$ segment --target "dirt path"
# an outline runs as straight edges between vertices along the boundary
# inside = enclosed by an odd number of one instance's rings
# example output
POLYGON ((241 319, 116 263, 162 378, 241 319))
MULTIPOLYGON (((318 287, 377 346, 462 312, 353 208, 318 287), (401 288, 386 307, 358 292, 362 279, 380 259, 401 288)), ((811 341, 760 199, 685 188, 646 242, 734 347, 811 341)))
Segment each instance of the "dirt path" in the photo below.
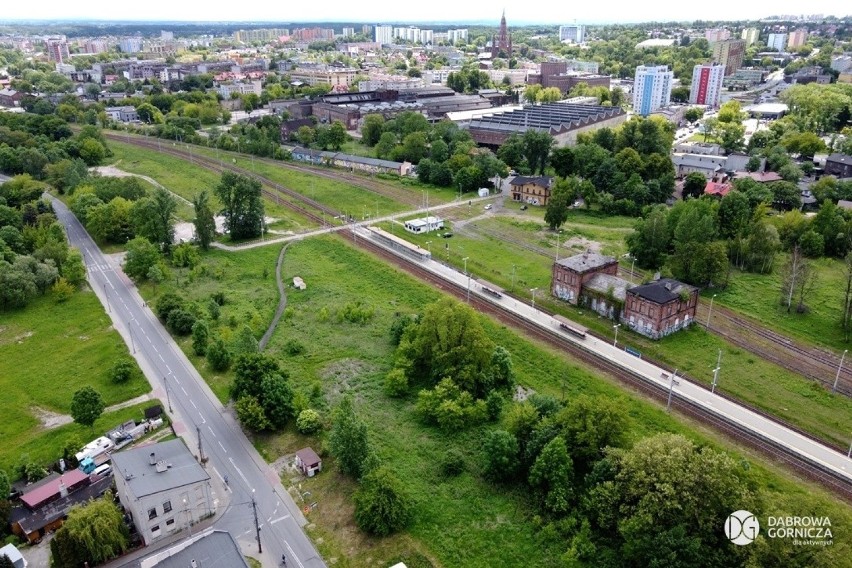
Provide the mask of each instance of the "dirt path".
POLYGON ((178 200, 187 205, 192 206, 190 201, 166 188, 161 184, 152 178, 144 175, 136 174, 119 169, 117 166, 120 162, 107 166, 101 166, 90 168, 91 171, 95 171, 103 176, 114 177, 137 177, 146 181, 156 187, 163 189, 167 191, 178 200))
POLYGON ((282 248, 277 261, 276 270, 276 281, 279 292, 279 303, 272 321, 270 325, 259 342, 259 350, 264 351, 274 332, 286 307, 287 299, 285 288, 282 278, 281 269, 285 252, 291 243, 287 242, 282 248))
MULTIPOLYGON (((41 423, 44 429, 53 429, 73 422, 73 418, 69 415, 59 414, 40 407, 35 406, 30 409, 33 414, 41 423)), ((148 393, 134 398, 105 408, 103 412, 111 412, 139 404, 153 399, 152 393, 148 393)))

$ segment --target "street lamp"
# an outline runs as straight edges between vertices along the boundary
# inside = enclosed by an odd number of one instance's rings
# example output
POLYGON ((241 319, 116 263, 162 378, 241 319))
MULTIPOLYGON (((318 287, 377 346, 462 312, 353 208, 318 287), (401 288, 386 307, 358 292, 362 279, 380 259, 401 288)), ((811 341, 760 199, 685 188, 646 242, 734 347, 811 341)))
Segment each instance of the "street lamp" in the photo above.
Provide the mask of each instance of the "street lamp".
POLYGON ((430 258, 431 256, 431 247, 432 241, 428 241, 424 244, 426 244, 429 252, 430 258))
POLYGON ((708 330, 710 327, 711 316, 712 314, 713 303, 717 294, 714 294, 711 299, 711 302, 709 307, 707 323, 708 324, 706 326, 708 330))
POLYGON ((538 290, 537 286, 536 288, 533 288, 530 290, 532 294, 532 309, 535 310, 535 297, 536 293, 538 290))
POLYGON ((675 384, 679 384, 675 379, 677 371, 677 368, 673 373, 670 378, 670 386, 667 403, 667 413, 670 409, 671 401, 672 400, 673 388, 675 384))
POLYGON ((470 292, 470 275, 467 270, 467 262, 469 258, 470 257, 465 257, 462 259, 464 263, 464 271, 467 276, 467 301, 469 304, 470 292))
POLYGON ((843 362, 848 351, 848 349, 844 350, 836 375, 835 380, 833 384, 832 392, 835 393, 839 379, 840 373, 842 368, 843 362))
POLYGON ((617 339, 618 331, 622 324, 620 323, 613 325, 613 327, 615 332, 614 343, 613 341, 613 346, 617 346, 617 339))
POLYGON ((718 352, 717 364, 713 371, 713 381, 711 387, 711 393, 714 393, 717 385, 720 368, 721 356, 721 348, 718 352))

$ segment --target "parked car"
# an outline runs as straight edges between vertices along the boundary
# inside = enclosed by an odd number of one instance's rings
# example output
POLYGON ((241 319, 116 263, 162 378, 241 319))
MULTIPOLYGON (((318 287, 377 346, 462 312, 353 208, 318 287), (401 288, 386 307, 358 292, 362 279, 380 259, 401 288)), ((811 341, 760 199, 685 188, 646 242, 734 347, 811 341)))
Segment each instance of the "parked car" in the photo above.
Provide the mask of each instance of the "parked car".
POLYGON ((486 205, 485 205, 484 209, 487 210, 493 209, 492 208, 492 204, 488 204, 486 205))
POLYGON ((454 234, 450 232, 446 232, 439 235, 443 238, 451 238, 453 235, 454 234))
POLYGON ((525 204, 520 207, 520 210, 524 211, 528 209, 528 206, 525 204))

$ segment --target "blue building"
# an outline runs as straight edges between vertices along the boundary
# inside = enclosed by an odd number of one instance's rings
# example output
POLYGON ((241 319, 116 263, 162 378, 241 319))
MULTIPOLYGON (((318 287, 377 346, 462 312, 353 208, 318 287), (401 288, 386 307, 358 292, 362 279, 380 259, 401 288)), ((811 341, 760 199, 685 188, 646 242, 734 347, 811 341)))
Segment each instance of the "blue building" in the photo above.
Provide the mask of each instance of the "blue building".
POLYGON ((634 112, 642 116, 647 116, 659 108, 668 106, 671 102, 671 94, 673 78, 673 72, 666 66, 643 66, 636 67, 633 92, 633 102, 634 112))

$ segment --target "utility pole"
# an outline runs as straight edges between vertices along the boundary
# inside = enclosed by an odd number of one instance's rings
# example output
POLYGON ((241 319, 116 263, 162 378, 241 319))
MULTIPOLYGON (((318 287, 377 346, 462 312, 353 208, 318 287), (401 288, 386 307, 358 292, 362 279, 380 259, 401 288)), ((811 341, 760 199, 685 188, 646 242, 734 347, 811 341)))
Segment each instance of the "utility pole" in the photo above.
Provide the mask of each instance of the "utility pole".
POLYGON ((840 374, 845 356, 847 354, 848 350, 844 350, 836 375, 835 380, 833 384, 832 392, 835 393, 839 379, 840 374))
POLYGON ((535 297, 536 293, 538 290, 537 286, 536 288, 531 288, 532 300, 532 309, 535 310, 535 297))
POLYGON ((709 330, 710 326, 711 319, 712 313, 713 303, 717 295, 713 294, 709 308, 706 328, 709 330))
POLYGON ((200 460, 203 465, 205 461, 205 457, 203 452, 202 441, 200 430, 200 426, 196 426, 197 435, 198 439, 198 447, 200 460))
POLYGON ((164 383, 166 391, 169 410, 170 413, 173 412, 171 403, 170 398, 170 393, 167 378, 168 377, 164 375, 164 383))
POLYGON ((670 410, 674 384, 675 384, 675 377, 677 372, 676 368, 674 372, 670 378, 670 386, 667 403, 667 412, 671 411, 670 410))
POLYGON ((257 511, 256 506, 256 501, 254 495, 254 488, 252 491, 252 504, 255 524, 256 530, 256 537, 258 545, 258 552, 262 554, 262 545, 260 535, 260 527, 258 521, 257 511))
POLYGON ((713 371, 713 381, 711 387, 711 393, 714 393, 717 385, 720 368, 721 354, 721 348, 718 351, 717 363, 716 367, 713 371))

